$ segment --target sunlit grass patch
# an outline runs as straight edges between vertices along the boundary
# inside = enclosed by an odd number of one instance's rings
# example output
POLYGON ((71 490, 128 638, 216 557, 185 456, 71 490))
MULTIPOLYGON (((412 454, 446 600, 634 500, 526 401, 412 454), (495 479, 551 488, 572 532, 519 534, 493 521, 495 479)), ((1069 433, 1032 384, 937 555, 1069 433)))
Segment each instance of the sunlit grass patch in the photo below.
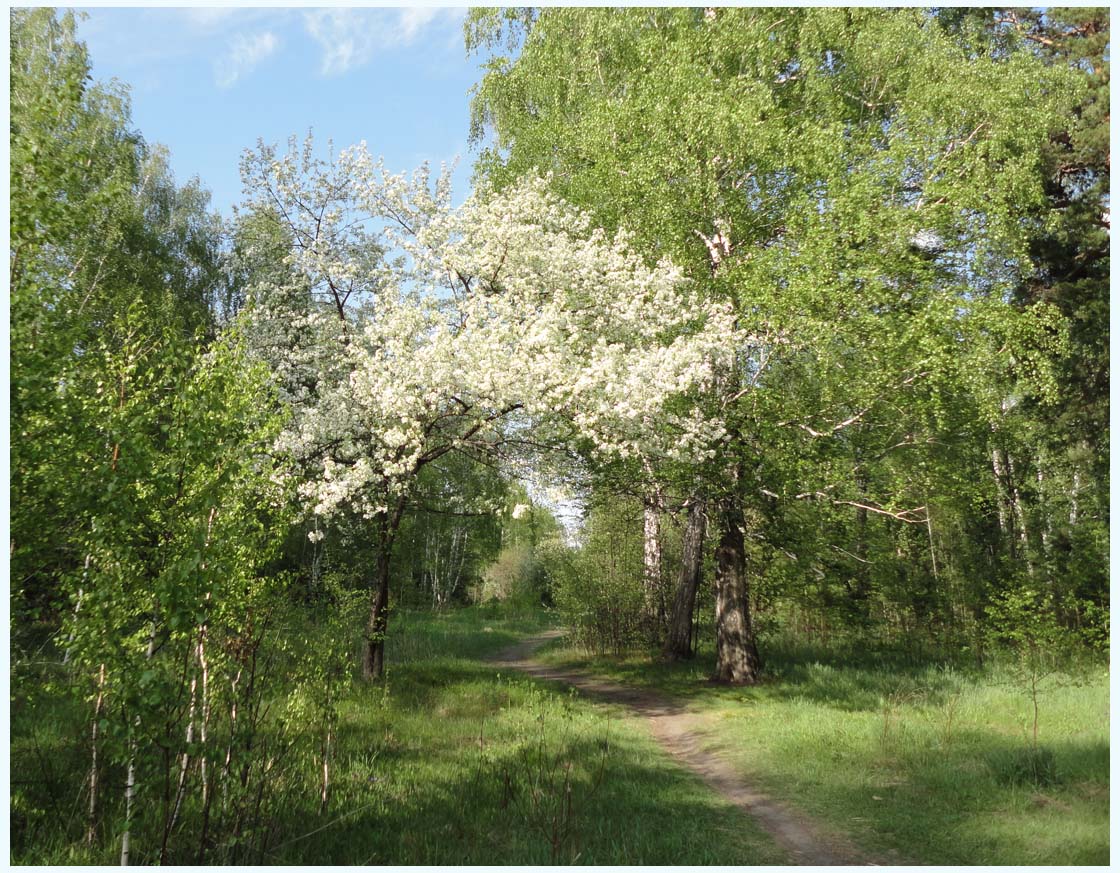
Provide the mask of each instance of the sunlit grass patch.
POLYGON ((703 650, 692 663, 667 665, 648 655, 634 654, 620 659, 594 658, 558 642, 542 657, 676 696, 707 716, 699 723, 707 748, 722 752, 744 775, 777 798, 783 798, 842 831, 885 860, 938 864, 1103 864, 1109 860, 1109 755, 1108 676, 1104 668, 1079 668, 1070 676, 1058 674, 1048 680, 1039 697, 1039 741, 1034 748, 1032 702, 1006 666, 997 663, 982 671, 936 664, 875 663, 872 656, 847 665, 825 652, 774 647, 763 684, 750 688, 722 688, 707 684, 711 653, 703 650))
POLYGON ((347 808, 364 810, 331 826, 329 843, 298 840, 284 849, 285 863, 564 863, 611 864, 688 863, 735 864, 782 863, 783 855, 746 818, 661 754, 641 724, 624 720, 617 708, 601 706, 476 658, 496 652, 549 622, 537 614, 527 621, 471 610, 438 615, 415 613, 397 617, 388 646, 390 665, 386 687, 356 688, 343 709, 337 787, 330 809, 341 817, 347 808))
MULTIPOLYGON (((292 762, 269 788, 274 800, 261 817, 261 847, 250 859, 259 864, 743 864, 782 863, 786 858, 746 817, 661 753, 640 721, 624 718, 624 710, 594 703, 483 659, 550 625, 551 617, 540 610, 519 614, 492 608, 394 614, 390 625, 385 682, 345 686, 340 703, 325 807, 321 801, 323 771, 314 754, 292 762)), ((106 830, 88 847, 84 844, 83 781, 88 771, 87 713, 70 700, 46 694, 13 720, 13 863, 113 863, 119 855, 119 834, 106 830)), ((138 858, 150 857, 160 838, 140 821, 134 826, 133 850, 138 858)), ((105 773, 104 790, 108 802, 118 803, 123 791, 123 773, 105 773)), ((291 628, 304 646, 317 644, 315 624, 291 628)), ((172 859, 189 863, 194 855, 180 853, 172 859)))

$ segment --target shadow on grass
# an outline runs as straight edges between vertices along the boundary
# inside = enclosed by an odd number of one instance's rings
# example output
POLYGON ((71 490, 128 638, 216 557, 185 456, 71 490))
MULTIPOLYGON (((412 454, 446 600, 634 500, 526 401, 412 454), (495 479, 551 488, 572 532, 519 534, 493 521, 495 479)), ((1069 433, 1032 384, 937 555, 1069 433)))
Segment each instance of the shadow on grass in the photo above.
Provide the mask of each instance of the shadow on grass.
POLYGON ((754 700, 802 700, 852 712, 878 711, 886 701, 920 701, 939 706, 960 689, 968 674, 936 660, 917 662, 912 659, 893 661, 885 656, 867 655, 851 664, 835 653, 804 647, 778 647, 766 651, 762 681, 756 686, 726 686, 711 683, 715 662, 714 650, 704 646, 691 661, 666 662, 656 653, 636 653, 621 657, 597 656, 567 647, 562 639, 542 649, 541 656, 547 663, 579 669, 619 679, 625 683, 656 689, 703 709, 729 702, 748 703, 754 700))
MULTIPOLYGON (((499 651, 547 622, 522 628, 502 615, 404 616, 388 646, 388 683, 354 686, 345 701, 338 728, 329 807, 319 812, 319 770, 311 760, 295 781, 277 787, 266 853, 250 861, 298 864, 425 863, 747 864, 783 862, 772 843, 744 817, 659 753, 642 731, 612 719, 612 711, 569 698, 563 690, 477 659, 499 651), (566 783, 572 785, 571 811, 566 811, 566 783), (599 782, 604 742, 610 751, 599 782)), ((939 741, 936 727, 899 726, 878 740, 878 721, 884 700, 906 707, 920 690, 922 706, 949 700, 966 677, 932 665, 843 667, 811 652, 773 652, 767 682, 755 688, 727 688, 706 684, 711 656, 684 665, 651 664, 648 658, 601 662, 601 673, 671 695, 673 707, 720 710, 711 736, 759 786, 828 821, 870 849, 905 848, 907 856, 928 863, 1106 863, 1108 859, 1108 742, 1090 734, 1046 744, 1054 753, 1058 782, 1046 787, 1000 783, 1000 762, 1024 745, 1018 735, 957 728, 950 741, 939 741), (785 731, 793 717, 804 719, 801 733, 785 731)), ((30 730, 13 726, 12 776, 30 768, 30 730)), ((83 746, 74 742, 74 783, 82 779, 83 746)), ((62 723, 81 723, 81 713, 57 712, 62 723)), ((40 840, 37 832, 21 836, 23 843, 40 840)), ((57 819, 45 808, 37 820, 57 819)), ((51 791, 72 800, 79 793, 51 791)))
MULTIPOLYGON (((820 750, 807 743, 801 745, 802 766, 818 778, 797 788, 809 810, 835 819, 844 810, 865 844, 885 852, 900 849, 922 864, 1105 864, 1109 858, 1107 791, 1108 741, 1062 739, 1041 746, 1054 763, 1054 781, 1035 782, 1020 764, 1030 750, 1021 742, 984 731, 962 731, 951 744, 908 742, 906 737, 881 749, 875 756, 855 756, 846 768, 819 766, 820 750)), ((769 780, 783 780, 780 774, 770 773, 769 780)))

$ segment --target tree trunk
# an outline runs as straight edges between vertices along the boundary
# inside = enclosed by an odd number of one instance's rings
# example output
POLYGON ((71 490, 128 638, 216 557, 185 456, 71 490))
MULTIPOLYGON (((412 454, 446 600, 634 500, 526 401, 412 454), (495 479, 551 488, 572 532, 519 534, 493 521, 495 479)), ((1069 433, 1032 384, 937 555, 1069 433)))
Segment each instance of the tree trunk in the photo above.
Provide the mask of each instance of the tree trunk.
POLYGON ((1074 528, 1077 524, 1078 518, 1078 499, 1081 481, 1079 471, 1075 468, 1073 472, 1071 488, 1070 487, 1069 524, 1070 528, 1074 528))
POLYGON ((999 448, 993 448, 991 453, 993 474, 996 485, 998 516, 1000 531, 1004 541, 1007 545, 1009 554, 1012 561, 1016 559, 1016 553, 1014 533, 1011 529, 1011 519, 1010 500, 1008 496, 1006 467, 1003 463, 999 448))
POLYGON ((91 846, 95 843, 96 832, 99 782, 98 777, 99 726, 103 711, 105 682, 105 664, 101 663, 99 670, 98 691, 95 704, 92 728, 91 759, 91 767, 89 779, 89 795, 87 825, 87 844, 91 846))
POLYGON ((720 537, 716 551, 716 619, 717 663, 713 681, 738 685, 755 684, 759 679, 761 664, 757 649, 751 620, 744 534, 745 520, 742 509, 734 496, 721 501, 720 514, 720 537))
POLYGON ((384 644, 388 618, 390 564, 393 545, 407 502, 407 497, 400 497, 390 515, 382 518, 378 525, 379 543, 373 586, 371 594, 371 606, 363 643, 362 660, 362 678, 367 681, 381 678, 384 673, 384 644))
POLYGON ((692 657, 693 614, 697 591, 701 582, 702 570, 703 542, 705 533, 705 506, 703 500, 695 495, 690 504, 685 528, 682 539, 682 558, 677 590, 663 653, 666 658, 672 660, 684 660, 692 657))
POLYGON ((643 531, 644 603, 645 621, 653 637, 659 637, 664 623, 664 603, 661 591, 662 552, 660 537, 660 494, 654 491, 644 501, 643 510, 643 531))
POLYGON ((856 541, 854 545, 854 553, 856 560, 853 577, 854 583, 850 589, 850 602, 855 615, 866 622, 870 615, 870 596, 871 588, 870 565, 868 558, 868 510, 864 504, 868 498, 869 483, 866 471, 860 469, 854 477, 861 505, 856 507, 856 541))
POLYGON ((389 591, 390 546, 384 543, 378 553, 370 613, 366 628, 366 638, 363 645, 362 676, 365 680, 381 679, 384 671, 384 640, 387 629, 389 591))
POLYGON ((1012 512, 1018 529, 1018 535, 1020 554, 1026 565, 1028 574, 1032 579, 1035 575, 1035 568, 1031 552, 1030 533, 1018 484, 1018 480, 1013 457, 1010 453, 1004 452, 1004 459, 1007 473, 1012 512))
MULTIPOLYGON (((130 862, 131 848, 132 811, 135 794, 136 778, 136 758, 138 746, 134 736, 130 734, 128 740, 129 755, 126 774, 125 797, 125 824, 121 839, 121 845, 120 866, 128 866, 130 862)), ((145 656, 145 661, 151 661, 154 656, 156 640, 158 630, 157 619, 153 616, 149 634, 149 638, 145 656)), ((134 719, 134 728, 138 729, 141 724, 139 714, 134 719)), ((154 613, 158 615, 158 601, 154 613)))
MULTIPOLYGON (((1030 538, 1019 490, 1013 456, 1004 448, 999 445, 992 445, 992 465, 1000 498, 999 513, 1000 526, 1004 534, 1010 559, 1014 563, 1021 559, 1025 561, 1029 575, 1033 578, 1035 574, 1034 565, 1030 551, 1030 538)), ((1006 414, 1009 408, 1007 401, 1002 404, 1002 410, 1006 414)), ((1000 433, 994 423, 991 428, 994 434, 1000 433)))

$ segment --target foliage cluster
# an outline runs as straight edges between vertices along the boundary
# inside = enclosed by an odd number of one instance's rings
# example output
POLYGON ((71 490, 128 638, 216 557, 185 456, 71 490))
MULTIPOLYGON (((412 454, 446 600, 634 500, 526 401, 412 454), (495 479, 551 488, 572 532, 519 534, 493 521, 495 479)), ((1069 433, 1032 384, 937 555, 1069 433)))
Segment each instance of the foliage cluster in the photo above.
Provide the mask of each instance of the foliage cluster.
POLYGON ((639 515, 635 515, 633 503, 617 498, 592 507, 585 520, 582 541, 578 550, 556 549, 551 553, 548 568, 554 599, 566 626, 576 642, 594 651, 620 653, 648 642, 643 621, 644 603, 642 549, 639 515))
POLYGON ((81 782, 64 802, 50 787, 45 807, 19 788, 13 798, 17 844, 60 831, 104 860, 107 845, 118 846, 121 862, 249 858, 270 836, 258 830, 276 774, 325 730, 329 749, 335 686, 348 672, 349 636, 336 634, 337 648, 294 649, 284 630, 290 577, 272 566, 292 516, 283 461, 271 451, 284 420, 262 366, 248 354, 245 333, 229 308, 235 286, 222 253, 221 224, 196 181, 179 188, 168 172, 166 154, 132 131, 124 90, 90 84, 85 48, 74 39, 74 18, 39 9, 12 11, 11 433, 12 439, 11 645, 13 723, 30 727, 62 710, 80 743, 66 761, 81 782))

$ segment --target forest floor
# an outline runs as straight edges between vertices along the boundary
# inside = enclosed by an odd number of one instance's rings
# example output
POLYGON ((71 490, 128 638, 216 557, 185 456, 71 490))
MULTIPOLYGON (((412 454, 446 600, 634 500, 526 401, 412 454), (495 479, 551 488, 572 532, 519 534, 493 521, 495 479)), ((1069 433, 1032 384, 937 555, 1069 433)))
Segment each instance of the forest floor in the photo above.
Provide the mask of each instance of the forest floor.
MULTIPOLYGON (((393 613, 387 644, 387 675, 383 682, 347 685, 338 715, 329 804, 320 805, 321 769, 314 754, 295 760, 270 786, 267 844, 238 863, 293 865, 680 865, 770 865, 790 863, 788 855, 755 822, 664 753, 644 725, 618 707, 589 700, 492 660, 499 652, 552 626, 556 617, 538 609, 473 607, 436 612, 406 608, 393 613)), ((119 834, 109 832, 94 846, 86 846, 82 810, 84 776, 88 771, 88 711, 71 698, 62 698, 44 687, 40 698, 13 708, 11 752, 13 822, 10 861, 14 864, 112 864, 120 854, 119 834)), ((131 839, 138 863, 155 863, 160 836, 138 821, 131 839)), ((293 626, 289 637, 314 646, 321 631, 311 620, 304 628, 293 626)), ((106 773, 107 797, 123 795, 124 773, 106 773)), ((194 862, 193 842, 169 858, 172 864, 194 862)))
POLYGON ((660 748, 698 776, 711 788, 728 801, 746 812, 789 856, 790 862, 799 865, 848 865, 872 863, 868 857, 842 836, 761 792, 757 787, 749 784, 723 755, 704 749, 696 726, 702 716, 679 702, 647 688, 629 687, 595 677, 585 672, 554 667, 533 659, 532 654, 549 642, 563 637, 564 631, 555 629, 531 637, 501 652, 493 661, 526 673, 534 678, 563 683, 598 701, 620 705, 645 719, 660 748))
MULTIPOLYGON (((340 704, 329 806, 320 804, 321 771, 313 753, 272 786, 276 798, 265 826, 273 836, 251 862, 263 864, 418 864, 749 865, 853 863, 962 865, 1105 864, 1109 862, 1109 686, 1106 666, 1049 678, 1040 699, 1039 774, 1022 771, 1031 749, 1031 702, 1004 667, 967 670, 930 662, 892 662, 872 653, 795 646, 769 636, 764 642, 765 681, 748 689, 708 684, 713 652, 702 646, 694 661, 670 666, 645 653, 600 658, 575 648, 554 629, 557 617, 542 610, 483 606, 435 612, 405 608, 394 614, 387 643, 388 674, 384 682, 348 684, 340 704)), ((81 801, 88 760, 88 711, 72 699, 59 697, 47 683, 39 699, 13 706, 11 721, 12 822, 11 863, 113 863, 120 840, 107 831, 103 842, 87 847, 81 801)), ((133 841, 137 859, 151 863, 159 838, 138 828, 133 841)), ((322 631, 310 620, 287 635, 313 646, 322 631)), ((107 796, 121 797, 125 775, 118 770, 106 773, 107 796)))

